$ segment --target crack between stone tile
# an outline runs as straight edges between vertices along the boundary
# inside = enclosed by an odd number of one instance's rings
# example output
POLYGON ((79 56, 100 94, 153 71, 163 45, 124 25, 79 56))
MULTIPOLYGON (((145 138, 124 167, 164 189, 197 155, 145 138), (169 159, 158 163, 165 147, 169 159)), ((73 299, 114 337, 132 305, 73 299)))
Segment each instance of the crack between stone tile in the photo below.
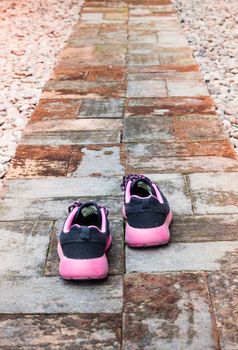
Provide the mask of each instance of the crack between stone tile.
POLYGON ((193 214, 195 214, 196 207, 193 200, 193 195, 191 189, 191 183, 189 178, 189 174, 183 174, 184 177, 186 190, 189 196, 191 203, 191 209, 193 214))
POLYGON ((45 278, 51 277, 53 276, 48 276, 44 273, 46 273, 47 263, 49 255, 51 245, 53 241, 53 237, 56 232, 56 221, 54 221, 52 229, 50 236, 49 242, 47 248, 45 256, 44 266, 43 268, 43 272, 41 277, 47 277, 45 278))
MULTIPOLYGON (((126 82, 126 86, 125 99, 123 115, 123 128, 120 135, 121 136, 120 141, 124 146, 125 167, 125 171, 124 174, 126 173, 127 165, 127 154, 126 143, 123 141, 125 129, 125 117, 126 109, 128 101, 127 97, 128 81, 128 59, 129 51, 128 47, 129 43, 129 22, 130 6, 128 2, 127 4, 127 49, 125 57, 125 62, 126 72, 125 76, 126 82)), ((122 276, 122 300, 121 321, 121 337, 120 350, 123 350, 124 346, 124 336, 125 314, 124 310, 125 304, 125 285, 124 280, 126 272, 126 266, 125 239, 123 241, 123 267, 124 273, 122 276)), ((123 221, 123 237, 125 237, 125 218, 123 221)))
POLYGON ((209 307, 210 311, 212 324, 213 334, 214 339, 216 343, 216 350, 221 350, 220 337, 220 332, 219 332, 217 323, 214 310, 215 310, 212 299, 211 291, 210 291, 208 279, 208 272, 205 272, 206 281, 208 293, 210 303, 209 307))

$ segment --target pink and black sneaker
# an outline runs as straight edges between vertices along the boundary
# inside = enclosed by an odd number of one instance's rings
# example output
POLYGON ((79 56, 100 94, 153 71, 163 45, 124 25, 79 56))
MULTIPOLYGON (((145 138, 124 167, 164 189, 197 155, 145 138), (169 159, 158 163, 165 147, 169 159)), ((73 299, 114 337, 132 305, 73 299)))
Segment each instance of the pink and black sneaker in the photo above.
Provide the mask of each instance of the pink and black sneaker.
POLYGON ((69 214, 64 224, 58 244, 58 254, 60 259, 59 270, 60 275, 65 279, 85 280, 90 279, 100 279, 105 278, 108 274, 108 261, 105 253, 110 247, 112 239, 109 228, 108 215, 108 211, 105 207, 100 206, 93 202, 79 203, 81 202, 76 202, 69 207, 69 214))
POLYGON ((123 182, 121 187, 125 192, 125 201, 123 210, 123 214, 127 222, 126 224, 125 237, 126 242, 129 246, 133 247, 154 246, 167 244, 169 242, 170 238, 169 226, 172 220, 172 214, 167 200, 155 183, 154 183, 148 178, 143 175, 132 174, 123 178, 123 182))

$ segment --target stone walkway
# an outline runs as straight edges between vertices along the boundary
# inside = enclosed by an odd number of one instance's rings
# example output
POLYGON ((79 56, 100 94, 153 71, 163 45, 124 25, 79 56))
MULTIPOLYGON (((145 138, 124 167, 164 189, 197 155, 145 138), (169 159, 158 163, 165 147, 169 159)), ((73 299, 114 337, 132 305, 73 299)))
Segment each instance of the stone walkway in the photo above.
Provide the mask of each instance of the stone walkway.
POLYGON ((238 175, 238 162, 215 113, 214 106, 181 28, 176 14, 169 0, 85 0, 81 19, 74 29, 25 132, 7 177, 1 187, 1 218, 0 349, 83 349, 204 350, 216 349, 233 350, 238 349, 238 175), (65 282, 59 278, 56 248, 57 237, 70 202, 79 199, 96 199, 109 208, 113 237, 113 246, 109 253, 110 277, 101 282, 65 282), (142 172, 158 182, 170 201, 174 214, 171 245, 161 248, 135 250, 124 247, 121 211, 123 199, 119 184, 124 173, 142 172))

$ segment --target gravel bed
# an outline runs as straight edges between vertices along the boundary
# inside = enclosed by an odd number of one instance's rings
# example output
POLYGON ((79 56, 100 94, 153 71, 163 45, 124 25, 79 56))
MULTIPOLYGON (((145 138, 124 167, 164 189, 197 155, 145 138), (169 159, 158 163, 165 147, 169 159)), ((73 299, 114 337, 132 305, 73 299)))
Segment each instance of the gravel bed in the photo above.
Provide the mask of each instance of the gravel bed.
POLYGON ((238 153, 238 0, 174 0, 174 4, 180 16, 181 23, 186 33, 190 45, 194 51, 194 57, 199 64, 210 93, 215 101, 218 115, 222 118, 224 126, 237 153, 238 153))
POLYGON ((40 97, 42 92, 42 88, 48 79, 56 61, 57 55, 64 45, 72 29, 72 27, 78 19, 82 1, 78 0, 23 0, 19 1, 5 0, 1 0, 0 13, 0 69, 1 73, 0 84, 0 178, 3 178, 9 166, 10 161, 15 152, 16 146, 21 136, 22 132, 40 97))

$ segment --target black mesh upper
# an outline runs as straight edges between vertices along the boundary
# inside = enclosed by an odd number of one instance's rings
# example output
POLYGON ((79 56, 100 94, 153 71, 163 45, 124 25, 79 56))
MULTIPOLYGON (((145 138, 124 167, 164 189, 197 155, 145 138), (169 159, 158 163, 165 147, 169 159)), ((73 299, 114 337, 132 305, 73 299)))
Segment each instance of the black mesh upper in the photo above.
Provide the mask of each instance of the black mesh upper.
MULTIPOLYGON (((73 221, 70 231, 66 233, 62 231, 60 235, 60 242, 64 256, 68 258, 75 259, 90 259, 97 258, 103 256, 109 235, 110 235, 109 226, 108 220, 107 219, 106 232, 102 232, 96 227, 80 226, 73 221)), ((76 214, 77 220, 79 220, 80 216, 76 214)), ((91 214, 91 219, 96 220, 92 215, 91 214)), ((101 218, 97 221, 97 222, 101 222, 101 218)), ((90 223, 92 226, 94 222, 90 223)))
POLYGON ((131 202, 125 205, 125 209, 128 223, 131 227, 138 228, 150 228, 157 227, 163 225, 170 210, 168 203, 164 196, 162 195, 164 202, 163 204, 159 202, 159 200, 153 196, 146 198, 140 198, 132 196, 130 201, 131 202))
POLYGON ((63 247, 63 251, 64 255, 68 258, 75 259, 83 259, 98 258, 104 255, 105 244, 101 243, 86 242, 82 242, 80 243, 72 243, 64 244, 63 247))

